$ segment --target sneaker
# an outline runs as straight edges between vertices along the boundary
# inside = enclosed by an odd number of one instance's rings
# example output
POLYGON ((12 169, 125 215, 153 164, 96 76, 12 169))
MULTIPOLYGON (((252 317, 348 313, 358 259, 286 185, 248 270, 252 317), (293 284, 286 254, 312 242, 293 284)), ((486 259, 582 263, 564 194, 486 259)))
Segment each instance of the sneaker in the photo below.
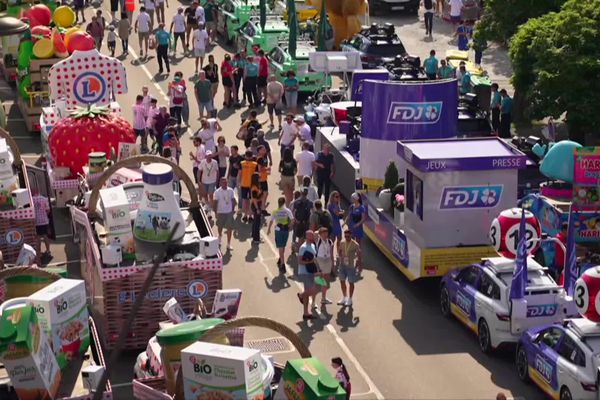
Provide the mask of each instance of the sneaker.
POLYGON ((332 301, 330 299, 326 298, 324 298, 323 300, 322 298, 321 304, 332 304, 332 301))
POLYGON ((345 305, 348 299, 347 297, 344 297, 338 301, 337 304, 338 305, 345 305))
POLYGON ((248 220, 249 219, 245 216, 242 217, 242 222, 246 223, 248 220))
POLYGON ((345 306, 352 306, 353 304, 352 298, 349 297, 349 299, 348 297, 345 303, 345 306))

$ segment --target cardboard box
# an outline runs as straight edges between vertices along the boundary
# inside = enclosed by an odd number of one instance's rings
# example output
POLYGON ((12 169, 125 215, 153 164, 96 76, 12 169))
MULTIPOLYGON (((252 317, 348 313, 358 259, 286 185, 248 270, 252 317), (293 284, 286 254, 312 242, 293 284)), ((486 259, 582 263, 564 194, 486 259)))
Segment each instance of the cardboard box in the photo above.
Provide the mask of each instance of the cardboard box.
POLYGON ((0 138, 0 177, 5 178, 10 177, 14 175, 13 168, 13 157, 7 144, 6 139, 0 138))
POLYGON ((299 399, 308 400, 346 400, 346 393, 337 380, 331 374, 327 368, 316 358, 289 360, 283 372, 274 400, 295 400, 299 399))
POLYGON ((242 290, 240 289, 223 289, 216 292, 213 304, 212 317, 228 320, 236 318, 241 300, 242 290))
POLYGON ((5 310, 0 318, 0 362, 3 363, 10 377, 11 382, 20 400, 54 399, 59 388, 61 377, 59 366, 50 346, 44 331, 40 329, 36 315, 31 304, 23 307, 5 310))
POLYGON ((105 369, 103 366, 94 365, 90 365, 85 367, 81 370, 83 386, 86 389, 90 392, 95 392, 100 382, 103 373, 105 369))
POLYGON ((163 307, 163 310, 172 323, 177 324, 188 320, 187 316, 180 305, 175 297, 173 297, 167 301, 163 307))
POLYGON ((83 280, 61 279, 29 296, 28 301, 34 308, 41 327, 48 337, 61 370, 67 365, 70 359, 84 353, 89 346, 90 342, 88 319, 88 312, 86 299, 85 284, 83 280))
POLYGON ((259 350, 201 342, 197 342, 182 350, 181 356, 185 396, 185 400, 194 400, 206 398, 248 399, 263 398, 263 387, 262 382, 263 368, 259 350))
POLYGON ((105 227, 107 234, 106 243, 111 244, 120 245, 122 250, 123 259, 126 259, 128 255, 135 253, 135 243, 131 226, 130 207, 128 198, 122 186, 100 189, 100 196, 102 201, 104 217, 105 227))

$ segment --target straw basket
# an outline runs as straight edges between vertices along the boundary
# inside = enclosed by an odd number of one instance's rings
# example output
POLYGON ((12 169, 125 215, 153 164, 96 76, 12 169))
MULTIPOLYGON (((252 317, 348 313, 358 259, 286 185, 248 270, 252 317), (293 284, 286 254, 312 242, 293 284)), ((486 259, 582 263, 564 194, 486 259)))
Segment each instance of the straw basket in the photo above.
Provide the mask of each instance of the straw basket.
POLYGON ((8 286, 7 279, 19 276, 30 276, 47 280, 45 281, 27 283, 19 292, 19 297, 25 297, 30 295, 47 286, 51 283, 61 278, 61 275, 32 266, 30 267, 13 267, 0 270, 0 303, 1 303, 12 298, 11 291, 8 286))
MULTIPOLYGON (((251 316, 227 321, 221 324, 216 326, 202 336, 199 341, 215 343, 221 341, 227 334, 230 330, 250 327, 265 328, 276 332, 290 341, 296 349, 302 358, 308 358, 312 356, 310 351, 299 336, 288 327, 276 321, 263 317, 251 316)), ((177 377, 177 390, 174 397, 165 393, 166 387, 164 378, 152 378, 133 381, 134 398, 138 400, 184 400, 184 392, 182 371, 180 368, 177 377)))
MULTIPOLYGON (((219 260, 206 260, 211 264, 210 268, 191 268, 184 262, 162 264, 158 269, 148 293, 130 329, 130 337, 126 338, 125 349, 138 349, 145 348, 149 339, 154 335, 159 328, 158 322, 165 319, 161 309, 167 299, 160 295, 162 289, 177 289, 181 295, 174 295, 184 309, 193 309, 197 299, 188 295, 191 285, 197 284, 204 288, 203 298, 209 301, 208 307, 212 307, 212 301, 217 289, 222 289, 222 273, 219 260)), ((103 268, 99 260, 93 262, 96 267, 88 266, 82 273, 87 283, 93 299, 92 306, 93 315, 103 329, 105 344, 110 350, 115 345, 120 331, 122 322, 132 309, 135 295, 140 293, 151 264, 133 267, 113 268, 103 268)), ((196 219, 201 218, 204 225, 208 227, 205 217, 200 208, 194 183, 179 166, 161 157, 144 155, 129 158, 118 162, 109 168, 99 177, 92 190, 88 210, 88 219, 95 219, 100 190, 106 181, 120 168, 133 167, 142 163, 163 163, 171 166, 181 181, 186 185, 191 197, 189 209, 196 219)), ((87 246, 97 246, 94 240, 88 239, 87 246)))
MULTIPOLYGON (((2 233, 0 241, 0 250, 3 254, 4 262, 9 264, 15 262, 17 258, 23 243, 27 243, 31 245, 39 252, 37 245, 35 219, 35 213, 32 205, 30 208, 0 211, 0 233, 2 233)), ((6 139, 7 143, 11 149, 14 157, 14 164, 25 188, 30 189, 28 177, 18 146, 8 132, 0 128, 0 138, 6 139)))

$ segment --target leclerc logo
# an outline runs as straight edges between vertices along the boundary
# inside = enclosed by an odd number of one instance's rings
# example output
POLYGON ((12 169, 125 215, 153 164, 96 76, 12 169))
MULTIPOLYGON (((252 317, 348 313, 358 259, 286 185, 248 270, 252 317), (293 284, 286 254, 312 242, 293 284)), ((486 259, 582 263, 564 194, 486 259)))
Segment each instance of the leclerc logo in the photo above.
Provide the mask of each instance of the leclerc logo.
POLYGON ((434 124, 438 122, 441 115, 443 102, 392 102, 389 110, 387 122, 389 124, 434 124))
POLYGON ((493 208, 499 203, 503 190, 503 185, 492 185, 488 186, 449 187, 445 187, 442 193, 440 209, 482 208, 493 208))
POLYGON ((105 79, 100 74, 91 71, 87 71, 78 76, 73 83, 73 91, 74 95, 79 102, 90 104, 95 103, 103 99, 107 89, 107 85, 105 79))
POLYGON ((195 280, 189 283, 187 287, 187 291, 189 296, 197 299, 205 297, 208 293, 209 289, 208 284, 204 280, 195 280))

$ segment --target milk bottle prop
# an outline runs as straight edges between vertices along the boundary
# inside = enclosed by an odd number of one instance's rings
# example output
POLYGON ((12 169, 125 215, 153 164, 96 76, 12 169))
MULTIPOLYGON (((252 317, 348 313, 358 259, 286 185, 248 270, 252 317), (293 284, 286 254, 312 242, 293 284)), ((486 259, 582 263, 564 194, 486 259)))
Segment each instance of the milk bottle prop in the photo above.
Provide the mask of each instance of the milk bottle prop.
POLYGON ((154 243, 164 243, 169 237, 171 231, 176 223, 180 223, 172 239, 175 241, 181 239, 185 233, 185 223, 178 203, 174 195, 173 188, 173 171, 171 167, 165 164, 154 163, 143 166, 142 178, 144 185, 143 197, 140 204, 136 218, 134 228, 134 236, 137 240, 154 243))
POLYGON ((12 206, 12 191, 19 188, 18 180, 13 168, 14 157, 7 144, 6 139, 0 139, 0 206, 12 206))

